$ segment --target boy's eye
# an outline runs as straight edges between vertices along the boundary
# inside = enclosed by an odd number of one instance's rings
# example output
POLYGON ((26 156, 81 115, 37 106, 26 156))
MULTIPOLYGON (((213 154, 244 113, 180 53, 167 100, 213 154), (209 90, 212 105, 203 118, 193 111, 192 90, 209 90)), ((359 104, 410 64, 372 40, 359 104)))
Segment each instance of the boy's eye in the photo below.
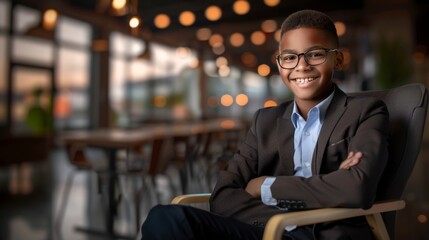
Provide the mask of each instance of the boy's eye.
POLYGON ((309 52, 306 54, 307 58, 321 58, 325 57, 326 54, 325 51, 321 50, 317 50, 309 52))
POLYGON ((291 62, 293 61, 298 57, 294 54, 284 54, 281 56, 281 60, 285 62, 291 62))

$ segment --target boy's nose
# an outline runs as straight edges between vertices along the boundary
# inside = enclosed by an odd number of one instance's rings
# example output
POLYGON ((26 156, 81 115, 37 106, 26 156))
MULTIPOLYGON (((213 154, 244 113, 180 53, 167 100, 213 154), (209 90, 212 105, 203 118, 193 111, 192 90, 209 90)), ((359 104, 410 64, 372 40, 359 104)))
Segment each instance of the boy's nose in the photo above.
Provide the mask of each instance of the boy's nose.
POLYGON ((298 62, 296 67, 294 68, 299 69, 305 69, 309 67, 310 66, 305 59, 305 56, 304 55, 300 55, 297 60, 298 62))

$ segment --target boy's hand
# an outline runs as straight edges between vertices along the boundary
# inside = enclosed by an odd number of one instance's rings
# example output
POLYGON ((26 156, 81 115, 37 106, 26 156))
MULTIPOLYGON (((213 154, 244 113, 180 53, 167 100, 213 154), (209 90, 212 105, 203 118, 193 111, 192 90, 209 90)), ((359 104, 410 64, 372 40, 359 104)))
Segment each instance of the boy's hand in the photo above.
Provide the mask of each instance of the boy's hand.
MULTIPOLYGON (((260 176, 262 177, 255 178, 249 181, 245 189, 249 194, 256 198, 260 198, 261 196, 261 186, 265 180, 267 176, 260 176)), ((363 152, 359 152, 353 153, 355 152, 350 152, 346 160, 343 161, 338 169, 342 169, 347 170, 356 165, 359 163, 363 156, 363 152)))
POLYGON ((260 176, 262 177, 255 178, 249 181, 245 189, 249 194, 256 198, 260 198, 261 196, 261 186, 265 180, 266 176, 260 176))
POLYGON ((342 169, 347 170, 356 165, 359 163, 363 156, 363 154, 362 152, 358 152, 354 153, 355 152, 350 152, 346 160, 343 161, 340 166, 339 169, 342 169))

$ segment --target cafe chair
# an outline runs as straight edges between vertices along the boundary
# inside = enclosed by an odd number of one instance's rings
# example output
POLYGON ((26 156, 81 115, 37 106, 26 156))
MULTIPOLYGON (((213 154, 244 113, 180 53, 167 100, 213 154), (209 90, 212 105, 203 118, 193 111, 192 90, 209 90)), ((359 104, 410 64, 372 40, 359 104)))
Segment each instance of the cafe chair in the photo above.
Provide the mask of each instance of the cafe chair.
MULTIPOLYGON (((415 83, 405 85, 387 90, 355 92, 349 95, 358 96, 371 96, 376 97, 382 100, 386 103, 389 113, 390 118, 389 123, 389 160, 381 179, 379 185, 376 195, 376 203, 369 209, 337 208, 328 208, 302 211, 278 214, 270 218, 266 225, 263 240, 280 239, 286 226, 291 225, 301 226, 332 221, 360 216, 365 216, 376 239, 395 239, 395 226, 396 212, 405 207, 405 201, 400 199, 413 169, 418 156, 423 135, 428 102, 427 95, 427 90, 424 85, 415 83)), ((184 204, 207 203, 211 194, 207 193, 205 194, 197 194, 178 196, 172 200, 171 204, 184 204)))
POLYGON ((69 199, 73 184, 74 179, 77 173, 81 171, 96 172, 97 174, 97 181, 98 191, 100 194, 101 190, 100 186, 101 184, 101 174, 107 172, 106 164, 94 164, 88 157, 85 151, 86 146, 78 144, 70 144, 65 146, 66 153, 71 164, 71 165, 75 167, 71 170, 67 176, 63 193, 61 199, 60 205, 56 216, 54 225, 57 236, 60 239, 62 239, 61 231, 66 212, 69 199))

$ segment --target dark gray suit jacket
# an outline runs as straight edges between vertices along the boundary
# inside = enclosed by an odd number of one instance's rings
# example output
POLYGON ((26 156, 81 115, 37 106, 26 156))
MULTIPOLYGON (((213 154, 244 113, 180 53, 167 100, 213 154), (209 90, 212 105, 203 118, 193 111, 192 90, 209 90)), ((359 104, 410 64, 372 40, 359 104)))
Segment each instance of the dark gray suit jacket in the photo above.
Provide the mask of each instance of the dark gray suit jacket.
MULTIPOLYGON (((263 226, 272 215, 284 212, 275 207, 264 205, 260 199, 255 199, 244 190, 247 184, 251 179, 261 176, 273 176, 277 177, 271 188, 274 199, 279 200, 281 207, 286 208, 290 211, 297 210, 332 207, 370 208, 373 203, 378 183, 388 158, 387 144, 388 114, 386 106, 382 101, 371 98, 350 97, 336 87, 335 93, 326 115, 313 156, 312 169, 313 177, 307 178, 293 176, 294 172, 294 128, 290 118, 293 108, 293 101, 286 102, 276 107, 258 110, 255 115, 250 129, 245 140, 241 145, 233 160, 229 164, 228 169, 221 173, 210 200, 211 211, 224 216, 229 216, 247 223, 256 225, 263 226), (349 170, 338 170, 342 161, 346 159, 350 151, 362 151, 364 156, 360 163, 349 170)), ((350 219, 346 221, 317 225, 315 234, 321 239, 338 239, 351 236, 355 239, 366 239, 359 227, 363 225, 367 228, 367 224, 359 219, 350 219)))

